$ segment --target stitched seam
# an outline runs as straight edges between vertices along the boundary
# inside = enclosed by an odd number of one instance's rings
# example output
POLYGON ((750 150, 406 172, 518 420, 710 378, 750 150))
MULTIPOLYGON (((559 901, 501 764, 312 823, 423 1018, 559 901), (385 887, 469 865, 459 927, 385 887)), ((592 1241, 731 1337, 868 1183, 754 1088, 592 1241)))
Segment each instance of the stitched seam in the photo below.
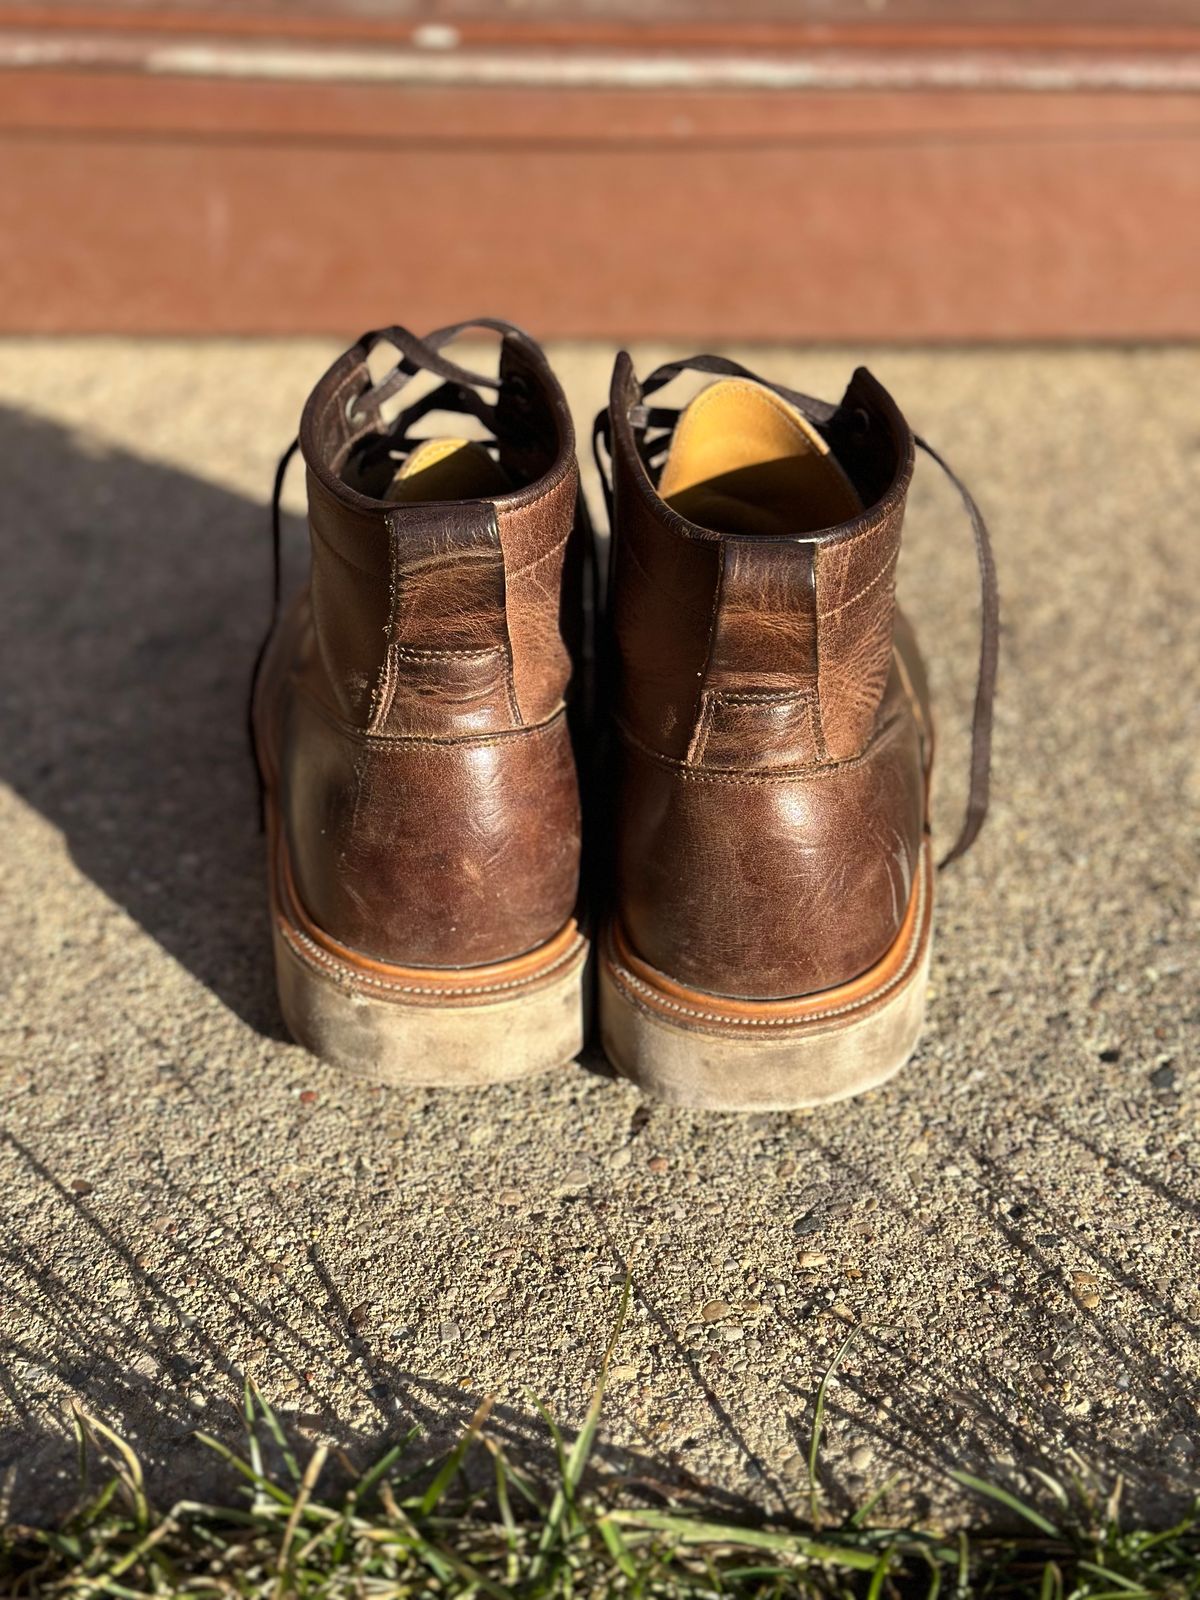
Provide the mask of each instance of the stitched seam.
POLYGON ((897 549, 873 578, 849 598, 836 606, 816 612, 818 621, 834 616, 853 605, 886 578, 894 568, 899 553, 897 549))
POLYGON ((702 760, 706 750, 713 720, 716 697, 714 692, 705 690, 701 697, 701 710, 696 729, 687 753, 687 760, 698 762, 702 760))
MULTIPOLYGON (((884 997, 907 977, 916 961, 921 945, 920 929, 924 918, 926 890, 923 869, 917 920, 913 937, 902 967, 887 983, 859 1000, 803 1015, 775 1018, 749 1018, 723 1017, 667 999, 623 966, 606 956, 606 965, 622 986, 641 991, 652 998, 653 1008, 641 1007, 651 1014, 661 1008, 722 1026, 765 1027, 795 1026, 852 1014, 884 997)), ((627 997, 636 1001, 635 993, 627 997)))
POLYGON ((515 687, 515 679, 511 647, 502 653, 505 662, 504 685, 508 708, 515 727, 520 728, 524 727, 524 718, 518 702, 515 687))
POLYGON ((399 705, 411 708, 412 698, 436 706, 438 702, 438 688, 446 688, 445 684, 422 687, 414 677, 403 670, 406 664, 419 666, 432 665, 445 667, 449 664, 483 665, 489 660, 504 669, 501 674, 492 673, 488 682, 468 684, 475 704, 486 704, 488 698, 499 688, 503 694, 513 729, 524 726, 513 694, 511 666, 507 651, 500 647, 485 651, 411 652, 406 647, 392 646, 388 653, 389 675, 391 679, 388 712, 389 718, 399 705))
POLYGON ((377 581, 384 575, 377 570, 371 570, 359 565, 350 559, 332 543, 310 519, 309 526, 313 535, 324 549, 352 571, 363 577, 377 581))
POLYGON ((391 648, 394 655, 402 659, 415 661, 478 660, 504 654, 503 647, 499 645, 480 649, 430 649, 397 645, 391 648))
POLYGON ((735 692, 711 691, 711 696, 714 702, 724 705, 751 704, 780 705, 805 702, 812 699, 813 690, 789 691, 735 692))
POLYGON ((554 730, 565 714, 565 705, 561 705, 546 721, 488 735, 434 736, 385 734, 361 729, 345 722, 323 704, 307 685, 297 684, 297 690, 335 731, 350 740, 369 748, 385 749, 390 747, 421 749, 433 747, 450 749, 487 746, 522 737, 541 736, 554 730))
POLYGON ((672 771, 685 780, 696 782, 725 782, 750 785, 806 781, 810 779, 828 777, 864 764, 876 746, 899 720, 900 715, 898 711, 874 729, 868 743, 857 756, 836 761, 815 763, 801 768, 791 768, 768 774, 748 774, 734 769, 697 772, 673 758, 665 756, 645 745, 622 722, 617 724, 626 741, 641 754, 672 771))
POLYGON ((885 513, 855 535, 842 539, 831 540, 820 545, 821 550, 830 554, 852 548, 866 539, 877 537, 881 531, 885 529, 890 519, 890 513, 885 513))
POLYGON ((397 530, 390 516, 385 523, 388 539, 388 609, 386 630, 387 644, 384 658, 371 702, 367 733, 375 734, 385 725, 395 697, 398 665, 394 655, 397 647, 399 582, 397 551, 397 530))
POLYGON ((410 985, 359 973, 336 959, 280 915, 278 924, 297 955, 316 963, 348 986, 365 985, 387 992, 442 996, 466 996, 505 992, 531 985, 556 972, 579 953, 585 942, 581 937, 560 957, 533 975, 500 983, 455 987, 410 985))
POLYGON ((542 555, 528 562, 511 572, 506 574, 506 579, 510 582, 524 575, 540 566, 566 548, 570 538, 570 531, 564 537, 542 555))
POLYGON ((712 668, 713 651, 716 639, 721 600, 725 587, 725 564, 728 553, 727 549, 722 549, 714 590, 703 663, 700 676, 702 688, 700 703, 700 717, 693 729, 685 755, 688 762, 697 762, 702 758, 711 729, 712 713, 711 703, 708 698, 710 693, 704 682, 712 668))
POLYGON ((810 728, 819 762, 826 763, 830 759, 824 724, 824 710, 821 693, 822 675, 823 639, 818 606, 821 593, 822 557, 819 550, 814 552, 812 575, 814 620, 812 658, 813 686, 814 690, 809 709, 810 728))
MULTIPOLYGON (((814 692, 810 690, 797 691, 763 692, 732 692, 706 691, 704 717, 697 738, 694 759, 697 766, 702 765, 717 726, 717 711, 726 708, 736 709, 741 706, 776 708, 798 711, 802 714, 802 725, 788 728, 793 738, 806 733, 821 754, 813 727, 814 692)), ((755 770, 762 770, 767 765, 762 757, 755 770)))

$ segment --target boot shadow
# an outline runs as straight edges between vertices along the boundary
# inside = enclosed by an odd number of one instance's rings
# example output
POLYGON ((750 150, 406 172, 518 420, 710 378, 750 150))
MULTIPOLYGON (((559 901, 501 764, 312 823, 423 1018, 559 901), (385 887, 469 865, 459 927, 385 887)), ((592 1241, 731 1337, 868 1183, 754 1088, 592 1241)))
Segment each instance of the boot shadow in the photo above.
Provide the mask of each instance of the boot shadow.
POLYGON ((9 512, 0 522, 0 544, 12 583, 2 647, 7 683, 0 776, 62 833, 75 864, 177 961, 253 1029, 271 1038, 286 1039, 275 1000, 256 786, 246 729, 249 672, 266 617, 270 578, 266 507, 178 470, 84 441, 50 421, 0 407, 0 461, 4 462, 9 512))

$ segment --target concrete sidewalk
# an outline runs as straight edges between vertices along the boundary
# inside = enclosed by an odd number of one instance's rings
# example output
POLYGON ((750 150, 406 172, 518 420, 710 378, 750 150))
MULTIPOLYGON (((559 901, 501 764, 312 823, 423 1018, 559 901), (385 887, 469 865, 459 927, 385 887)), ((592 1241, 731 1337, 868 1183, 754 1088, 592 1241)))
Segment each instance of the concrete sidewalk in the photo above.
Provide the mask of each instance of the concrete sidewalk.
MULTIPOLYGON (((1200 1355, 1197 910, 1200 351, 878 352, 870 364, 978 493, 994 527, 1005 629, 992 817, 975 852, 942 880, 928 1032, 912 1066, 885 1091, 815 1114, 730 1118, 645 1106, 594 1059, 547 1079, 475 1094, 370 1090, 328 1072, 281 1036, 273 986, 243 696, 268 601, 267 495, 275 460, 333 347, 310 343, 127 343, 80 341, 0 344, 0 518, 5 554, 0 1083, 3 1284, 0 1288, 0 1467, 21 1515, 71 1494, 70 1401, 105 1417, 152 1461, 160 1500, 211 1477, 195 1428, 234 1440, 244 1372, 303 1436, 336 1440, 358 1461, 417 1421, 445 1440, 492 1390, 503 1436, 536 1436, 531 1392, 567 1425, 578 1422, 631 1265, 637 1297, 616 1361, 601 1457, 611 1469, 733 1509, 800 1510, 815 1386, 851 1326, 859 1328, 829 1395, 826 1469, 840 1505, 900 1473, 881 1514, 976 1521, 982 1510, 946 1476, 956 1466, 1040 1496, 1031 1466, 1124 1478, 1127 1506, 1165 1519, 1200 1478, 1200 1355)), ((959 818, 977 639, 971 536, 952 493, 925 464, 912 501, 900 586, 922 634, 942 714, 938 817, 944 838, 959 818)), ((746 356, 801 388, 836 396, 858 352, 746 356)), ((608 355, 588 346, 557 352, 583 427, 605 395, 608 355)))

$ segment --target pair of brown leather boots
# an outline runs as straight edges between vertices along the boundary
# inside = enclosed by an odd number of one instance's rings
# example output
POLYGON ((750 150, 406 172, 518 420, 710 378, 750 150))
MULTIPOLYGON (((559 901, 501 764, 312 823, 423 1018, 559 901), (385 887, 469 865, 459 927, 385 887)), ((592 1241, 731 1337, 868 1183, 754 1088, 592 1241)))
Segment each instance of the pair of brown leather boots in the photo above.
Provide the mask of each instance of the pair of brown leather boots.
MULTIPOLYGON (((933 747, 925 679, 912 636, 894 606, 894 580, 915 440, 891 397, 861 369, 836 407, 772 385, 715 356, 668 364, 640 385, 627 354, 617 358, 608 409, 597 421, 597 457, 611 464, 611 558, 605 608, 593 603, 595 563, 567 401, 540 347, 516 327, 487 319, 418 338, 397 327, 364 336, 316 384, 275 486, 276 619, 258 669, 252 719, 266 802, 272 918, 281 1008, 293 1036, 322 1058, 381 1080, 457 1086, 504 1080, 570 1062, 588 1035, 594 965, 600 1037, 616 1070, 666 1100, 721 1109, 794 1107, 835 1099, 879 1084, 906 1061, 920 1033, 930 952, 933 882, 927 803, 933 747), (279 484, 297 445, 307 466, 312 580, 294 606, 278 617, 279 484), (498 373, 470 372, 443 354, 466 331, 500 335, 498 373), (653 398, 688 368, 715 379, 680 412, 653 398)), ((995 589, 983 520, 959 484, 975 527, 984 581, 984 630, 970 809, 955 855, 970 844, 984 815, 996 632, 995 589)))

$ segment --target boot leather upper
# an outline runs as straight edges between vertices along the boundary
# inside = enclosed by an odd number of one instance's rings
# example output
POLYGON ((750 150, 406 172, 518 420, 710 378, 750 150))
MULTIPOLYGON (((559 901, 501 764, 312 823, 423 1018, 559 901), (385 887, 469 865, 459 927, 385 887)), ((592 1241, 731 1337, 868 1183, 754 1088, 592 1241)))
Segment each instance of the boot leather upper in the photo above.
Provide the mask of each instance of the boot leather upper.
POLYGON ((378 433, 379 419, 356 408, 371 386, 365 343, 349 350, 316 386, 303 414, 300 441, 307 469, 312 560, 310 586, 271 644, 280 687, 272 715, 285 845, 296 895, 307 917, 328 937, 368 957, 406 966, 466 967, 508 960, 550 939, 572 915, 578 890, 580 835, 579 797, 566 706, 579 641, 584 527, 577 519, 578 478, 572 425, 563 394, 535 343, 514 330, 502 343, 497 432, 501 462, 519 488, 469 500, 388 500, 360 492, 343 477, 346 462, 378 433))
MULTIPOLYGON (((615 852, 617 917, 636 955, 674 980, 712 994, 763 999, 805 995, 851 980, 879 960, 897 935, 907 906, 924 835, 928 741, 920 698, 923 678, 906 629, 904 654, 896 651, 895 571, 913 455, 911 432, 885 390, 861 369, 821 434, 862 508, 829 527, 798 521, 803 533, 725 532, 682 516, 678 506, 720 514, 736 475, 664 500, 641 456, 630 415, 640 396, 630 362, 619 358, 611 400, 614 506, 610 607, 620 764, 615 852)), ((825 510, 838 508, 837 485, 828 479, 825 510)))

